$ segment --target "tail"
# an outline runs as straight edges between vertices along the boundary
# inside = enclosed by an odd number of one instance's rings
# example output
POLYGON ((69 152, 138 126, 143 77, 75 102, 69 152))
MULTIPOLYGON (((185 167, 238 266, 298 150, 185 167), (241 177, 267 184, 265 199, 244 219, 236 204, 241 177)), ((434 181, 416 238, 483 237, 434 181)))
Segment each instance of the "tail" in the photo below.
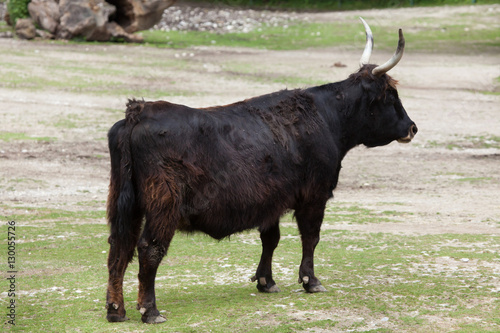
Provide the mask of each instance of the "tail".
POLYGON ((107 217, 111 235, 110 239, 117 241, 125 245, 137 239, 137 233, 140 226, 141 214, 138 205, 133 180, 132 158, 130 148, 130 139, 133 128, 139 121, 138 117, 144 106, 144 101, 129 100, 127 104, 126 117, 113 126, 108 133, 108 143, 111 161, 111 173, 107 209, 107 217))

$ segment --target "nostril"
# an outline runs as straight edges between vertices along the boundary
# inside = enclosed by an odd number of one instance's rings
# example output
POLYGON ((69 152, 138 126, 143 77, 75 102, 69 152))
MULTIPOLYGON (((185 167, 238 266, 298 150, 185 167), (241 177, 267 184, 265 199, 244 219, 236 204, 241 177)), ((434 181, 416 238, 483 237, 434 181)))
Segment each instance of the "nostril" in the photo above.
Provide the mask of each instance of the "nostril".
POLYGON ((416 134, 418 131, 418 129, 416 125, 414 124, 410 127, 410 131, 412 135, 412 136, 416 135, 416 134))

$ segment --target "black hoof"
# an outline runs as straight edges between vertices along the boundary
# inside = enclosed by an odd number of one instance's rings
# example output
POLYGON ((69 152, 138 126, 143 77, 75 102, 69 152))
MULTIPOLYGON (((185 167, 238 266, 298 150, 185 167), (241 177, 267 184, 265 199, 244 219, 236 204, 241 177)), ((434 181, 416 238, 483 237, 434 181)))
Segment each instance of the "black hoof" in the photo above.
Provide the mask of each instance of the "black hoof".
POLYGON ((117 303, 108 303, 110 304, 106 304, 107 314, 106 319, 110 322, 121 322, 129 320, 129 318, 125 316, 126 312, 123 306, 120 307, 117 303))
POLYGON ((138 309, 142 316, 141 319, 143 323, 153 324, 157 324, 165 322, 167 320, 164 316, 160 314, 156 307, 147 309, 148 308, 142 307, 141 308, 138 304, 138 309))
POLYGON ((311 285, 304 285, 304 290, 305 288, 306 292, 310 293, 327 292, 327 289, 320 284, 318 285, 313 286, 311 285))
POLYGON ((109 322, 123 322, 129 320, 129 318, 125 316, 121 316, 117 314, 108 314, 106 318, 108 321, 109 322))
MULTIPOLYGON (((281 291, 277 286, 273 279, 267 279, 264 277, 260 277, 257 285, 257 289, 261 292, 268 293, 276 293, 281 291)), ((256 276, 253 276, 251 279, 252 282, 257 280, 256 276)))
POLYGON ((152 324, 157 324, 162 323, 167 321, 167 320, 163 315, 160 315, 156 316, 146 316, 148 317, 142 316, 141 320, 142 318, 143 323, 152 324))
POLYGON ((323 287, 318 279, 314 278, 311 279, 307 276, 304 276, 299 278, 298 282, 303 284, 304 289, 309 293, 327 292, 326 288, 323 287))
POLYGON ((260 284, 257 284, 257 290, 258 288, 259 292, 268 293, 277 293, 281 291, 277 286, 276 284, 273 285, 269 287, 265 286, 261 286, 260 284))

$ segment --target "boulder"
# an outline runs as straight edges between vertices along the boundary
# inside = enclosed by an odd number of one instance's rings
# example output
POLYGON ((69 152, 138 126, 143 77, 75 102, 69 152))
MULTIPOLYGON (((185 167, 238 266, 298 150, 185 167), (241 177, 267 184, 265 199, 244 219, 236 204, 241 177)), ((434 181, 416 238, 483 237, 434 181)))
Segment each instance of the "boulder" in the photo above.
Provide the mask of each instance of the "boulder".
POLYGON ((93 35, 94 31, 104 26, 108 18, 98 17, 107 14, 110 10, 100 10, 107 5, 103 4, 104 0, 91 1, 85 0, 60 0, 59 5, 59 10, 61 14, 60 20, 60 24, 57 30, 57 38, 70 39, 74 37, 80 36, 88 39, 93 35), (101 26, 97 25, 101 22, 101 26), (97 5, 102 4, 102 6, 97 5))
POLYGON ((53 39, 56 37, 53 34, 45 30, 40 29, 36 29, 36 35, 42 39, 53 39))
POLYGON ((32 0, 28 5, 28 9, 30 16, 33 20, 38 26, 52 34, 54 34, 59 24, 60 16, 59 7, 58 3, 54 0, 32 0))
POLYGON ((144 41, 142 37, 142 36, 137 35, 128 33, 119 25, 115 22, 109 22, 106 27, 108 32, 110 33, 113 38, 118 39, 116 40, 122 39, 126 42, 140 43, 144 41))
POLYGON ((50 36, 55 36, 60 39, 71 39, 77 37, 82 37, 90 41, 107 41, 114 38, 132 42, 143 42, 143 37, 132 35, 133 32, 150 28, 160 21, 165 9, 175 3, 175 0, 32 0, 28 6, 29 13, 34 22, 49 34, 43 34, 40 30, 37 35, 50 36))
POLYGON ((115 21, 124 28, 126 32, 131 33, 142 30, 148 29, 152 27, 161 20, 164 10, 174 4, 177 0, 108 0, 108 2, 116 6, 117 10, 115 21))
POLYGON ((23 19, 19 19, 18 18, 15 26, 15 30, 18 37, 22 39, 34 39, 36 36, 36 29, 34 24, 32 20, 28 18, 23 19))

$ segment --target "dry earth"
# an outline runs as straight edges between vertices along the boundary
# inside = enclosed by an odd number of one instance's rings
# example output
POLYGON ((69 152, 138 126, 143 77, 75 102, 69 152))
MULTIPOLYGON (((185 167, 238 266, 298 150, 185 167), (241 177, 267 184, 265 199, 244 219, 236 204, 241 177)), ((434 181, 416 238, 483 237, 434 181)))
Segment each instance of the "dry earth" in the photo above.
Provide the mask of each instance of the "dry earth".
MULTIPOLYGON (((500 137, 500 95, 485 93, 497 90, 500 73, 500 59, 498 54, 459 55, 412 52, 410 43, 403 60, 391 73, 400 83, 399 91, 406 109, 419 128, 419 132, 412 143, 405 145, 395 143, 375 149, 355 148, 344 160, 340 181, 331 205, 338 202, 379 211, 396 211, 394 222, 367 224, 336 224, 323 227, 368 232, 382 232, 412 235, 452 233, 471 234, 500 234, 500 148, 485 148, 489 137, 500 137), (459 148, 448 149, 447 145, 453 143, 459 148), (479 146, 473 144, 474 139, 479 140, 479 146)), ((24 133, 28 136, 57 138, 51 141, 18 140, 0 141, 0 211, 7 216, 12 206, 61 208, 67 210, 80 210, 78 203, 94 201, 93 208, 103 210, 107 194, 109 167, 105 137, 107 129, 120 118, 128 95, 120 94, 108 95, 86 90, 82 92, 66 87, 38 89, 19 83, 20 89, 0 83, 0 132, 24 133), (56 126, 63 121, 70 122, 67 126, 56 126)), ((361 49, 338 47, 292 51, 276 51, 211 47, 199 47, 183 50, 160 49, 138 46, 112 45, 68 45, 0 39, 0 63, 22 61, 28 72, 50 76, 47 66, 59 61, 75 61, 82 64, 102 64, 115 70, 118 78, 137 90, 154 87, 166 91, 164 99, 197 107, 228 103, 285 88, 282 83, 273 83, 271 78, 286 76, 328 81, 342 80, 357 69, 361 49), (180 59, 187 62, 187 66, 157 68, 143 59, 154 59, 158 62, 180 59), (255 70, 245 74, 234 72, 227 64, 238 64, 255 70), (145 65, 138 74, 130 69, 143 61, 145 65), (332 66, 335 62, 347 64, 346 69, 332 66), (169 93, 176 89, 192 93, 169 93)), ((494 9, 498 14, 500 6, 488 7, 418 8, 383 11, 363 11, 349 16, 363 15, 372 25, 389 24, 385 18, 391 16, 404 26, 404 20, 416 16, 448 17, 453 12, 494 9)), ((329 21, 347 19, 337 13, 308 14, 308 19, 329 21)), ((372 61, 380 64, 392 54, 375 50, 372 61)))
MULTIPOLYGON (((500 60, 496 54, 467 55, 429 54, 407 51, 400 65, 391 72, 400 82, 400 93, 407 111, 419 127, 419 132, 413 143, 406 145, 394 144, 376 149, 355 148, 344 160, 340 183, 335 193, 335 200, 382 211, 389 210, 406 212, 404 222, 368 225, 344 225, 345 229, 409 233, 500 233, 500 205, 499 200, 500 150, 492 148, 467 148, 466 137, 498 136, 500 129, 500 96, 484 93, 495 89, 495 78, 500 76, 500 60), (448 150, 444 145, 455 142, 464 148, 448 150)), ((123 109, 127 96, 110 97, 92 93, 78 93, 64 88, 30 89, 13 89, 0 84, 1 131, 25 133, 29 136, 58 138, 52 142, 38 142, 30 140, 2 141, 0 149, 0 199, 5 205, 48 206, 72 209, 75 203, 90 200, 105 200, 109 171, 105 132, 120 115, 103 111, 123 109), (84 119, 82 125, 75 119, 75 126, 53 126, 67 118, 84 119)), ((254 79, 284 75, 334 81, 343 79, 356 69, 360 50, 343 48, 315 49, 296 51, 276 51, 207 47, 193 48, 184 52, 143 47, 59 45, 0 39, 0 46, 5 62, 13 61, 5 50, 14 50, 28 53, 23 59, 29 71, 44 71, 44 65, 51 61, 76 59, 82 63, 131 58, 120 65, 119 61, 112 67, 124 74, 119 76, 135 82, 137 89, 153 85, 169 91, 168 80, 175 80, 182 90, 200 93, 165 97, 171 101, 196 106, 205 106, 227 103, 285 88, 283 84, 254 79), (144 77, 127 76, 128 64, 145 57, 172 59, 185 57, 195 65, 195 70, 170 69, 155 76, 153 67, 145 67, 144 77), (247 77, 230 72, 225 66, 239 62, 256 70, 247 77), (331 67, 334 62, 349 64, 346 68, 331 67)), ((449 11, 473 10, 477 7, 393 10, 399 17, 428 14, 446 16, 449 11)), ((390 14, 386 11, 359 12, 376 22, 390 14)), ((380 63, 391 55, 375 50, 372 61, 380 63)), ((322 20, 339 19, 338 13, 317 14, 322 20)))

